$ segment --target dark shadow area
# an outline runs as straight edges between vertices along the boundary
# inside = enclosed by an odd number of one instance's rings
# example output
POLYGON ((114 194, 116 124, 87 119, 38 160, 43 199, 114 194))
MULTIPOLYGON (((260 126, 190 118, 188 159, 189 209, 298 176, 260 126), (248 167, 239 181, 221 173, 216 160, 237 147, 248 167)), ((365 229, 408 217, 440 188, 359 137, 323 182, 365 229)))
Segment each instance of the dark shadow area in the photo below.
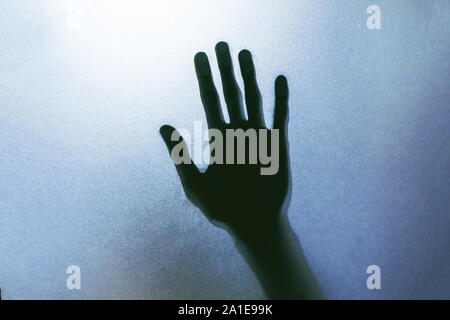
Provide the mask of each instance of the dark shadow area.
POLYGON ((288 90, 287 79, 283 76, 277 76, 275 83, 275 101, 274 124, 272 131, 267 128, 263 114, 262 101, 256 78, 256 73, 251 53, 247 49, 239 52, 239 63, 245 89, 244 99, 235 78, 232 61, 228 45, 224 42, 219 42, 215 49, 230 122, 226 123, 223 116, 218 93, 214 84, 208 57, 202 52, 195 56, 194 61, 201 97, 209 128, 210 156, 210 164, 205 172, 201 173, 191 159, 187 145, 175 128, 165 125, 161 127, 160 132, 176 165, 177 171, 188 199, 201 210, 211 223, 228 231, 233 237, 240 252, 256 275, 269 298, 296 299, 302 298, 310 299, 321 298, 321 293, 304 257, 298 240, 289 223, 286 214, 290 196, 290 177, 287 134, 288 108, 288 90), (247 113, 247 118, 244 111, 244 101, 247 113))

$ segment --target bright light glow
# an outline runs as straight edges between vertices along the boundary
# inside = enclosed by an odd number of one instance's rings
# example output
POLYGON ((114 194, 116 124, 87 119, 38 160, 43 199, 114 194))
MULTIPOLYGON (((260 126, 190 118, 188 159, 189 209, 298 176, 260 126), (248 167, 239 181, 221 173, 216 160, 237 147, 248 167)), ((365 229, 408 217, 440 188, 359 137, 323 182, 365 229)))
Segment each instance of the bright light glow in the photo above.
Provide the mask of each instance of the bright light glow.
POLYGON ((158 40, 162 39, 175 28, 185 23, 183 18, 187 17, 186 12, 189 8, 188 1, 135 0, 131 2, 122 0, 102 0, 90 1, 84 0, 70 6, 78 9, 82 23, 82 29, 84 34, 97 38, 101 38, 105 41, 116 40, 126 38, 135 38, 144 35, 153 39, 158 40))
MULTIPOLYGON (((89 56, 89 60, 97 60, 96 64, 122 65, 130 67, 160 56, 168 51, 175 50, 182 44, 199 38, 195 30, 206 30, 201 25, 207 22, 211 8, 221 7, 204 1, 182 1, 138 0, 129 1, 119 0, 98 0, 94 1, 80 0, 65 4, 66 24, 66 30, 61 34, 65 39, 70 38, 77 49, 89 56)), ((204 32, 200 38, 204 40, 204 32)))

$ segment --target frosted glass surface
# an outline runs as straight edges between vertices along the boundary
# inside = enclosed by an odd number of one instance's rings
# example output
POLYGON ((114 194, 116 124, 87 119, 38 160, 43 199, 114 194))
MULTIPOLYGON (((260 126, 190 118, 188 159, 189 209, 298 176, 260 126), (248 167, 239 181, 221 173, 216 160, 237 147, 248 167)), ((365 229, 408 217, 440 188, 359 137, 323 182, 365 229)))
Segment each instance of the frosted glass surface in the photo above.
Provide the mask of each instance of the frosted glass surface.
POLYGON ((286 74, 290 85, 290 118, 289 131, 293 185, 289 216, 313 269, 329 298, 450 298, 450 150, 449 29, 450 1, 425 0, 321 1, 123 1, 3 0, 0 4, 0 283, 3 299, 190 298, 263 298, 263 292, 226 233, 212 226, 184 196, 175 171, 157 129, 163 124, 192 129, 195 120, 205 121, 193 67, 193 55, 200 50, 207 52, 216 71, 214 44, 222 39, 229 42, 234 58, 243 47, 253 51, 268 124, 273 122, 273 81, 278 74, 286 74), (382 290, 366 289, 366 267, 373 264, 381 266, 382 290), (66 289, 66 268, 73 264, 81 267, 82 290, 66 289), (381 7, 382 30, 368 30, 366 8, 373 3, 381 7))

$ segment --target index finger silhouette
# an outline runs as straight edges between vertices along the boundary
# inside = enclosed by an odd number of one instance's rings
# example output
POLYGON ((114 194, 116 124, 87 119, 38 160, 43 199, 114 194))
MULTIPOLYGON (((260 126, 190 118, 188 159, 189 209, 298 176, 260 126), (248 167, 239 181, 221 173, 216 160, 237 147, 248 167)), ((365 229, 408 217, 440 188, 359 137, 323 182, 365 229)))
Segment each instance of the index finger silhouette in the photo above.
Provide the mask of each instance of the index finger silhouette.
POLYGON ((200 52, 195 55, 194 60, 195 68, 198 81, 199 85, 200 94, 205 113, 207 120, 209 128, 216 128, 224 124, 224 120, 220 105, 220 100, 215 86, 213 80, 210 66, 208 58, 206 54, 202 52, 200 52))

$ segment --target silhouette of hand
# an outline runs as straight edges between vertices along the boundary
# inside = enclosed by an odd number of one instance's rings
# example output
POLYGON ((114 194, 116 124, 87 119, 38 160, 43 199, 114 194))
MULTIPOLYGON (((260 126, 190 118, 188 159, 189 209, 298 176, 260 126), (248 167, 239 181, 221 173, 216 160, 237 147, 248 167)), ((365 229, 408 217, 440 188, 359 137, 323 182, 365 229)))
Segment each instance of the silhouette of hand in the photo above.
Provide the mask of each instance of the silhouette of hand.
MULTIPOLYGON (((257 134, 257 148, 261 153, 259 143, 267 141, 267 146, 273 162, 279 161, 279 167, 273 163, 275 174, 265 175, 261 174, 261 168, 267 167, 267 163, 263 164, 259 156, 256 163, 249 164, 250 150, 250 139, 246 139, 245 148, 245 164, 236 164, 238 149, 234 147, 234 164, 225 164, 225 160, 231 151, 224 147, 235 137, 227 137, 226 129, 256 129, 266 129, 262 106, 261 96, 257 83, 251 52, 244 50, 239 53, 239 63, 245 89, 245 102, 248 118, 245 117, 241 92, 235 78, 229 48, 225 42, 219 42, 215 49, 220 71, 224 95, 230 120, 230 124, 225 122, 221 109, 219 97, 214 84, 208 59, 205 53, 200 52, 194 57, 195 68, 198 80, 201 98, 209 127, 219 130, 223 137, 223 154, 224 164, 211 163, 204 173, 200 173, 195 164, 191 162, 175 165, 188 199, 201 210, 211 222, 238 235, 262 231, 270 227, 279 216, 288 191, 289 180, 288 153, 286 131, 288 111, 288 90, 286 78, 280 75, 275 82, 275 100, 274 129, 278 129, 279 139, 275 139, 279 146, 279 151, 272 142, 274 130, 267 130, 267 137, 263 138, 257 134)), ((159 130, 170 152, 181 141, 171 141, 172 134, 181 138, 172 126, 165 125, 159 130)))
POLYGON ((222 114, 219 97, 214 84, 208 59, 205 53, 198 53, 194 59, 201 97, 210 131, 209 135, 212 161, 203 174, 191 161, 178 162, 179 159, 190 160, 187 147, 180 135, 173 127, 166 125, 161 127, 160 132, 174 161, 185 192, 190 201, 199 208, 212 223, 227 230, 234 238, 236 246, 259 280, 267 296, 273 299, 323 299, 321 290, 303 254, 299 241, 291 227, 283 209, 283 205, 287 196, 290 178, 287 138, 288 98, 287 80, 282 75, 275 80, 275 102, 274 125, 272 130, 267 130, 264 119, 261 97, 257 84, 254 65, 250 52, 246 50, 239 52, 239 62, 245 89, 245 102, 248 118, 244 114, 241 93, 234 76, 231 56, 227 43, 221 42, 215 46, 230 123, 226 123, 222 114), (246 139, 240 138, 240 146, 236 134, 228 135, 229 130, 233 133, 257 130, 259 134, 252 140, 250 133, 246 139), (213 145, 217 139, 224 140, 222 145, 213 145), (174 158, 173 150, 182 153, 174 158), (269 163, 271 167, 269 171, 264 171, 269 163), (267 160, 269 152, 273 163, 267 160), (265 137, 260 131, 267 133, 265 137), (255 152, 259 155, 255 160, 255 152), (231 142, 232 147, 226 146, 231 142))

